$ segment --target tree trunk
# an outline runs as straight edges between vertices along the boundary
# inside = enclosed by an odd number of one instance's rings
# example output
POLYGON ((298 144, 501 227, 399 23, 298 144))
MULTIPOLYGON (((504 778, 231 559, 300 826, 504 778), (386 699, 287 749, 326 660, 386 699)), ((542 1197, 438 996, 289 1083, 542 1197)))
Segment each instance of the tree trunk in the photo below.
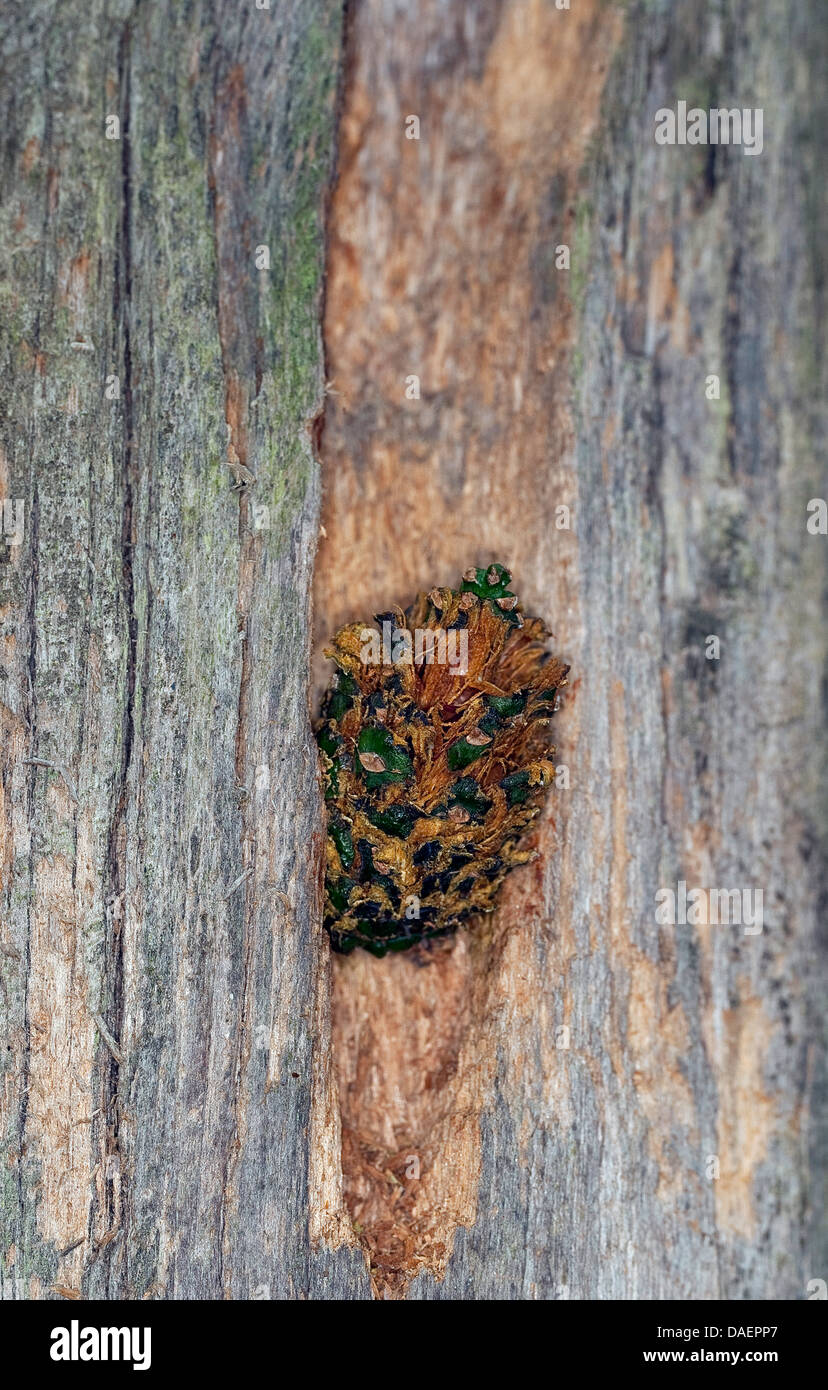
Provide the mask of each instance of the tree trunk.
POLYGON ((827 104, 815 81, 828 41, 823 7, 737 0, 483 0, 355 0, 347 16, 334 0, 37 3, 5 16, 0 254, 3 273, 0 604, 0 1000, 6 1016, 1 1064, 3 1296, 138 1298, 801 1298, 826 1267, 815 1144, 826 1075, 819 1003, 826 955, 816 929, 824 876, 825 536, 810 532, 808 502, 827 495, 815 448, 825 434, 823 192, 816 168, 827 104), (320 923, 324 820, 309 712, 326 680, 321 650, 331 631, 495 559, 508 564, 526 609, 547 619, 572 673, 555 727, 560 778, 534 839, 535 862, 509 877, 498 912, 424 957, 332 958, 320 923), (655 112, 677 104, 764 110, 764 148, 656 144, 655 112), (739 889, 746 908, 763 892, 763 927, 712 923, 708 890, 739 889), (682 885, 706 890, 703 907, 682 921, 682 885), (678 921, 661 921, 667 889, 677 895, 678 921))

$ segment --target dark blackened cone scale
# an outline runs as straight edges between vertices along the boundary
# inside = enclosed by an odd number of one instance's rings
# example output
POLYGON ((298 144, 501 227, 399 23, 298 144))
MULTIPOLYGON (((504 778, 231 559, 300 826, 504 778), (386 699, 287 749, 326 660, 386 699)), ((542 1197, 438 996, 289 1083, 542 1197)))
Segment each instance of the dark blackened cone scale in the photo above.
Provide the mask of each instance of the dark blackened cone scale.
POLYGON ((407 611, 377 615, 377 627, 356 623, 340 629, 327 652, 339 668, 326 695, 317 732, 324 770, 328 819, 325 923, 335 949, 346 952, 359 945, 379 956, 452 931, 474 914, 493 910, 505 873, 530 857, 519 845, 555 774, 547 726, 569 669, 544 648, 548 633, 540 619, 523 617, 506 570, 498 565, 466 571, 459 591, 438 588, 419 596, 407 611), (459 674, 462 634, 467 633, 468 667, 459 674), (435 633, 433 659, 428 661, 430 640, 421 636, 426 629, 435 633), (417 654, 415 634, 420 630, 420 661, 398 658, 417 654), (441 652, 436 634, 443 632, 448 646, 441 652))

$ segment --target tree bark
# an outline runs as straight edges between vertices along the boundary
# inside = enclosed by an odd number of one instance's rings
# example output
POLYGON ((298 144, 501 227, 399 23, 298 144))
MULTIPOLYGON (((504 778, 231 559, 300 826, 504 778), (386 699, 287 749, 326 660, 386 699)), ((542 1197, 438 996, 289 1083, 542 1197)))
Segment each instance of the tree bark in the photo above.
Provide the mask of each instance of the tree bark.
POLYGON ((270 0, 269 10, 218 0, 41 4, 6 16, 2 124, 3 408, 0 471, 7 545, 0 552, 0 1003, 3 1007, 1 1208, 3 1296, 137 1298, 801 1298, 826 1268, 817 1138, 824 1119, 824 804, 825 537, 807 530, 809 500, 827 495, 816 442, 825 438, 823 195, 817 164, 827 105, 815 78, 828 43, 828 17, 816 3, 554 0, 355 1, 270 0), (331 958, 320 923, 324 820, 310 718, 327 674, 320 651, 332 630, 497 559, 509 565, 526 610, 546 618, 572 675, 555 727, 562 777, 534 839, 535 862, 510 876, 498 913, 421 958, 331 958), (764 149, 656 144, 654 113, 677 104, 763 109, 764 149), (763 930, 656 918, 659 892, 698 888, 763 891, 763 930))

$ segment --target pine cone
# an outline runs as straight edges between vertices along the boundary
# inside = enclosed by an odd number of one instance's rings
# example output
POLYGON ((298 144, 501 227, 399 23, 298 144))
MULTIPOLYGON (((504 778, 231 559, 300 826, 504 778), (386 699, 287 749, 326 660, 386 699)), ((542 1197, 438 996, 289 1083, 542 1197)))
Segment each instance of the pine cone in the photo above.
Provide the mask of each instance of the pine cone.
POLYGON ((328 819, 325 923, 335 949, 347 953, 359 944, 378 957, 451 932, 474 914, 492 911, 505 873, 532 856, 518 847, 555 774, 547 727, 569 668, 544 649, 547 631, 539 618, 523 618, 517 598, 508 588, 512 576, 502 565, 465 571, 459 592, 445 587, 420 595, 409 608, 375 615, 379 629, 356 622, 341 628, 326 651, 339 668, 325 697, 317 732, 325 772, 328 819))

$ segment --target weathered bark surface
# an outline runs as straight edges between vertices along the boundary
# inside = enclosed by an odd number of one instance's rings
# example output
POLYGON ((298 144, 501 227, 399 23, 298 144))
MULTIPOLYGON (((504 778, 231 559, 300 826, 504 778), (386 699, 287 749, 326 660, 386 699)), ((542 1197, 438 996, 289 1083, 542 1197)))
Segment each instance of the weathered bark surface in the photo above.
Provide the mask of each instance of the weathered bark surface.
POLYGON ((317 1277, 308 1242, 308 1136, 320 938, 317 913, 320 809, 307 703, 309 585, 318 527, 318 474, 310 430, 322 404, 320 310, 324 198, 331 167, 342 19, 338 6, 326 4, 84 4, 22 6, 4 16, 3 149, 3 495, 26 502, 26 539, 3 568, 2 807, 2 978, 9 1050, 4 1050, 3 1275, 27 1296, 54 1288, 97 1296, 292 1297, 333 1286, 350 1256, 326 1257, 317 1277), (242 495, 231 489, 242 467, 257 479, 242 495), (104 138, 109 113, 120 117, 120 140, 104 138), (119 376, 119 399, 105 398, 107 376, 119 376), (270 270, 256 269, 260 246, 269 248, 270 270), (30 758, 65 766, 68 780, 30 758))
POLYGON ((569 12, 543 0, 356 1, 342 54, 342 6, 331 1, 40 3, 4 17, 0 235, 3 397, 0 497, 24 501, 24 540, 0 555, 0 1004, 3 1008, 0 1278, 13 1296, 364 1298, 375 1292, 424 1298, 799 1297, 826 1266, 817 1249, 813 1098, 820 1085, 818 908, 824 852, 823 733, 825 538, 806 533, 806 502, 825 493, 816 453, 825 432, 818 154, 825 111, 815 80, 828 29, 819 5, 572 2, 569 12), (335 960, 332 978, 320 924, 321 806, 308 715, 309 612, 321 493, 315 447, 322 407, 323 539, 315 565, 316 649, 338 622, 370 614, 492 558, 510 563, 526 606, 548 619, 573 673, 556 740, 571 785, 554 791, 533 866, 512 875, 499 913, 418 965, 408 958, 335 960), (655 146, 652 115, 678 101, 764 108, 765 151, 655 146), (684 878, 690 886, 763 888, 765 931, 655 924, 655 893, 684 878), (324 320, 325 199, 333 167, 336 88, 342 82, 338 181, 329 210, 324 320), (709 374, 721 376, 721 400, 705 399, 709 374), (719 661, 704 657, 709 633, 722 639, 719 661), (408 115, 420 117, 420 141, 404 138, 408 115), (558 245, 571 246, 571 269, 556 269, 558 245))

